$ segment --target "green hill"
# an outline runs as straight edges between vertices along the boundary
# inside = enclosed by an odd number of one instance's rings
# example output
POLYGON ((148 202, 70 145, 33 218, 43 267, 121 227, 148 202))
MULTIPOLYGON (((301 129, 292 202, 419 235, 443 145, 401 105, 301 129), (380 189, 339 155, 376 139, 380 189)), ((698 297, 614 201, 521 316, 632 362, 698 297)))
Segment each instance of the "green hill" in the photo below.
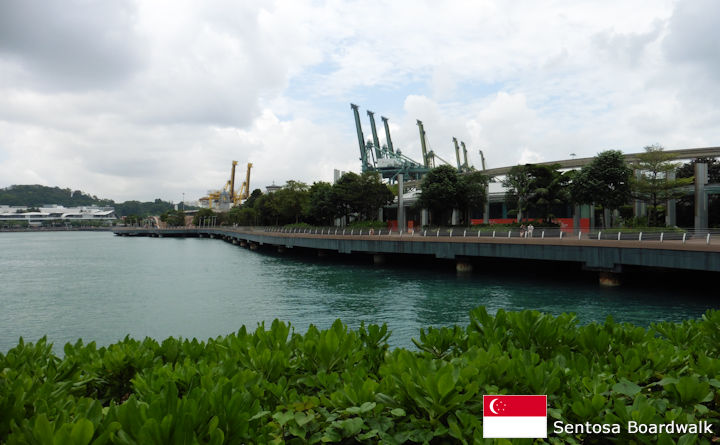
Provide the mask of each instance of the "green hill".
POLYGON ((56 204, 69 207, 97 205, 95 206, 111 206, 115 208, 118 217, 133 215, 142 217, 150 215, 159 215, 173 209, 175 204, 157 199, 152 202, 128 201, 121 203, 117 203, 112 200, 102 199, 79 190, 72 190, 68 188, 50 187, 39 185, 13 185, 6 188, 0 189, 0 205, 36 207, 51 204, 56 204))

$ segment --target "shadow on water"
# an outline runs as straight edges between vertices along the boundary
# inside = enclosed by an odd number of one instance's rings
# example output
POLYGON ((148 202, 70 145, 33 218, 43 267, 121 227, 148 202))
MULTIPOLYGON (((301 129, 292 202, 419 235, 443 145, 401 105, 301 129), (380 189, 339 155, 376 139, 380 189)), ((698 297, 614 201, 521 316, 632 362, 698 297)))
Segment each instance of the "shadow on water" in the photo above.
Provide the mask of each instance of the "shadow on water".
POLYGON ((395 339, 416 337, 419 328, 426 326, 466 325, 469 320, 468 313, 477 306, 486 306, 492 314, 500 309, 509 310, 533 309, 557 315, 566 312, 575 312, 580 323, 601 322, 611 315, 617 322, 629 322, 644 326, 656 321, 676 321, 700 317, 707 309, 718 306, 708 289, 716 275, 673 271, 657 271, 628 268, 622 276, 623 285, 616 287, 601 287, 595 272, 585 271, 577 264, 485 260, 473 262, 474 273, 457 274, 454 262, 414 256, 387 256, 383 266, 372 265, 372 256, 333 254, 319 258, 315 252, 297 249, 291 253, 279 253, 268 250, 258 251, 267 261, 292 270, 286 277, 287 289, 312 287, 314 291, 309 301, 307 294, 290 292, 287 297, 290 304, 304 304, 317 313, 333 314, 352 324, 352 320, 390 323, 395 339))

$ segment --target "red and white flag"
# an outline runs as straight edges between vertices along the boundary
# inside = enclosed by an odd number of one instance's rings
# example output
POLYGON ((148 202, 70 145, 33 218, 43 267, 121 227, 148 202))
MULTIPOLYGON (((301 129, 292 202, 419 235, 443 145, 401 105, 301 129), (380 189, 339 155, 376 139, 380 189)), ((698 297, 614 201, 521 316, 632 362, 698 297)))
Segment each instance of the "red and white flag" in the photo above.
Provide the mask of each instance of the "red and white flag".
POLYGON ((483 438, 547 438, 547 395, 483 395, 483 438))

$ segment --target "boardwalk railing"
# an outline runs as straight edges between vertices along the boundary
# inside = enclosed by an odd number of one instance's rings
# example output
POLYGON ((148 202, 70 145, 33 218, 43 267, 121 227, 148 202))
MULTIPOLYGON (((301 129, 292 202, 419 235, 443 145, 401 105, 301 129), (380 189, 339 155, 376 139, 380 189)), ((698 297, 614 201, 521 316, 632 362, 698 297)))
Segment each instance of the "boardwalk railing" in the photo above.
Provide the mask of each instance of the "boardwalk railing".
POLYGON ((537 228, 530 232, 516 228, 488 229, 479 230, 460 228, 438 228, 403 231, 388 229, 356 229, 333 227, 292 228, 268 227, 255 227, 251 229, 267 232, 295 234, 345 236, 378 236, 425 237, 480 238, 549 239, 608 240, 650 242, 682 241, 684 243, 689 241, 710 243, 714 240, 720 239, 720 230, 712 229, 677 231, 621 231, 616 229, 604 230, 593 230, 588 232, 578 231, 570 233, 558 228, 537 228))

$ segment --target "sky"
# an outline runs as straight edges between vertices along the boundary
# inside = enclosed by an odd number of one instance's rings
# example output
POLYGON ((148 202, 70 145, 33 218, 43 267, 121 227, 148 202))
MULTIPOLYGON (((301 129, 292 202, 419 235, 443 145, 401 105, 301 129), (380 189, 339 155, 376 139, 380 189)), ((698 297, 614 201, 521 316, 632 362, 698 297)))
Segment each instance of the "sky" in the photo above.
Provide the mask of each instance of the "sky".
POLYGON ((431 149, 450 162, 454 160, 453 136, 467 144, 471 165, 480 166, 479 150, 483 150, 488 168, 595 155, 610 148, 633 154, 654 143, 669 149, 720 146, 720 2, 716 0, 610 0, 591 2, 573 0, 373 1, 173 1, 7 0, 0 2, 0 188, 16 184, 40 184, 82 191, 119 202, 133 200, 193 201, 228 181, 233 159, 239 162, 237 174, 244 178, 246 164, 252 161, 251 189, 292 181, 332 181, 334 169, 360 172, 359 151, 351 103, 359 105, 365 138, 371 135, 366 110, 374 110, 384 144, 381 116, 388 117, 394 146, 413 159, 421 160, 417 119, 423 121, 431 149))

